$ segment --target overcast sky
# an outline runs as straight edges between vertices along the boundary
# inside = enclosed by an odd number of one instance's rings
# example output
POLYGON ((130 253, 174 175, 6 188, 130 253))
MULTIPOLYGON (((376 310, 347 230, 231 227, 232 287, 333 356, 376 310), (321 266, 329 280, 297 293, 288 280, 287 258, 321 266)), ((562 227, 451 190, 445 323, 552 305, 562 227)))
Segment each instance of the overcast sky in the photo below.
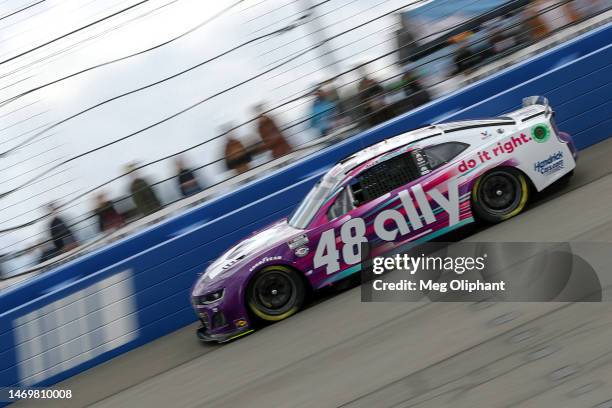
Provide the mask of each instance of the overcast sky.
MULTIPOLYGON (((189 112, 134 137, 76 161, 43 177, 36 183, 7 198, 0 199, 0 228, 10 227, 44 214, 42 206, 53 200, 64 202, 80 192, 120 175, 123 165, 133 160, 148 162, 188 147, 217 135, 221 126, 229 122, 238 123, 252 117, 252 106, 263 101, 270 107, 326 78, 333 71, 322 69, 323 63, 315 51, 294 59, 294 54, 314 44, 305 26, 251 45, 166 83, 113 102, 62 125, 6 158, 0 158, 0 192, 8 190, 43 172, 59 160, 68 158, 147 126, 212 94, 261 72, 286 59, 290 59, 289 64, 231 92, 203 104, 189 112)), ((47 88, 0 108, 0 152, 11 148, 33 133, 24 133, 62 119, 100 101, 171 75, 252 38, 285 26, 303 14, 304 3, 300 0, 250 0, 178 41, 148 53, 91 72, 47 88)), ((231 1, 176 0, 152 0, 124 14, 0 66, 0 99, 4 99, 80 69, 150 47, 190 29, 229 5, 231 1)), ((137 2, 133 0, 47 0, 25 11, 0 21, 0 61, 8 58, 137 2)), ((393 32, 398 22, 397 16, 389 16, 332 41, 340 71, 386 53, 395 47, 393 32)), ((330 36, 406 4, 406 0, 333 0, 318 7, 319 21, 330 36)), ((46 222, 0 237, 0 253, 13 251, 44 237, 46 222)), ((189 152, 185 157, 191 165, 198 166, 220 157, 223 145, 221 140, 189 152)), ((306 100, 284 109, 276 115, 283 124, 308 114, 310 101, 306 100)), ((174 170, 170 160, 155 166, 144 172, 152 181, 171 176, 174 170)), ((35 2, 31 0, 0 0, 0 17, 35 2)), ((91 197, 86 197, 67 210, 64 217, 71 219, 92 209, 91 197)), ((224 171, 223 165, 205 169, 200 175, 209 183, 217 181, 224 171)), ((105 189, 112 198, 127 193, 127 180, 120 180, 105 189)), ((290 142, 296 146, 313 137, 313 133, 303 132, 291 136, 290 142)), ((254 128, 249 125, 236 133, 246 141, 253 140, 254 128)), ((375 62, 370 70, 375 71, 394 63, 393 57, 375 62)), ((379 80, 396 72, 397 66, 375 72, 379 80)), ((339 84, 357 79, 349 74, 339 84)))

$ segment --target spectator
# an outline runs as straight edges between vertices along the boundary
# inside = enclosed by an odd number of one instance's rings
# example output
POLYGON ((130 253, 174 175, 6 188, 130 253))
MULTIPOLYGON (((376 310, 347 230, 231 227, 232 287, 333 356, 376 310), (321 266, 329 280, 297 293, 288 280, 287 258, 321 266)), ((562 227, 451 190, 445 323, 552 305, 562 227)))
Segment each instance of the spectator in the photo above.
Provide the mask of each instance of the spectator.
POLYGON ((593 16, 598 13, 606 11, 609 6, 608 0, 575 0, 571 3, 577 13, 577 17, 580 19, 584 19, 593 16))
POLYGON ((239 175, 249 170, 250 166, 249 165, 252 159, 251 155, 241 142, 237 139, 230 135, 229 134, 225 148, 225 162, 228 169, 235 170, 239 175))
POLYGON ((493 58, 515 46, 516 42, 514 37, 515 31, 511 27, 512 23, 511 21, 512 17, 510 12, 502 17, 498 17, 483 23, 480 30, 486 40, 484 48, 479 51, 479 53, 483 59, 493 58))
POLYGON ((291 152, 291 147, 275 122, 270 116, 264 113, 263 105, 257 105, 255 108, 256 115, 258 116, 257 122, 258 132, 263 144, 263 148, 258 151, 267 150, 271 152, 273 158, 279 158, 291 152))
MULTIPOLYGON (((342 125, 350 123, 350 120, 347 116, 348 107, 346 105, 346 101, 343 100, 333 82, 333 78, 324 82, 322 86, 326 94, 328 100, 334 104, 335 108, 335 117, 333 122, 340 122, 342 125)), ((336 123, 336 127, 338 124, 336 123)))
POLYGON ((476 65, 477 61, 476 60, 477 56, 473 53, 468 44, 466 40, 461 40, 458 45, 458 48, 455 54, 454 59, 454 63, 455 67, 454 74, 459 74, 464 72, 472 68, 476 65))
POLYGON ((43 263, 59 255, 59 253, 55 246, 56 245, 51 245, 45 240, 44 240, 36 246, 40 251, 40 255, 38 259, 38 264, 43 263))
POLYGON ((78 243, 73 233, 60 215, 58 206, 54 203, 49 203, 48 208, 51 219, 49 226, 49 233, 57 254, 67 252, 77 247, 78 243))
POLYGON ((134 203, 138 212, 143 216, 149 215, 161 209, 161 204, 153 189, 145 179, 139 176, 136 170, 136 164, 133 163, 126 166, 126 173, 130 174, 132 181, 130 185, 130 192, 134 203))
POLYGON ((414 24, 411 24, 411 20, 407 13, 398 13, 400 25, 400 28, 395 33, 395 37, 397 42, 396 45, 399 55, 399 63, 404 64, 409 62, 410 58, 415 52, 417 48, 417 39, 415 35, 415 31, 419 35, 414 24))
POLYGON ((124 225, 124 219, 122 215, 118 213, 113 204, 112 201, 107 200, 104 193, 99 193, 96 197, 96 208, 94 213, 98 221, 98 227, 100 232, 106 232, 118 229, 124 225))
POLYGON ((408 107, 408 111, 431 101, 431 97, 426 87, 422 84, 420 79, 414 70, 410 69, 406 69, 402 77, 402 87, 408 107))
POLYGON ((535 0, 526 10, 526 16, 529 20, 530 32, 533 40, 538 40, 546 36, 550 33, 567 25, 578 21, 580 17, 571 3, 567 3, 560 0, 535 0))
POLYGON ((334 102, 330 100, 330 96, 323 87, 316 87, 318 88, 314 91, 315 99, 312 106, 311 119, 311 126, 317 130, 320 136, 325 136, 333 130, 335 116, 336 114, 336 106, 334 102))
POLYGON ((3 254, 0 254, 0 278, 5 278, 5 274, 6 274, 4 263, 4 258, 7 256, 3 254))
POLYGON ((362 66, 359 71, 361 79, 358 86, 358 98, 363 114, 362 123, 368 127, 372 127, 385 121, 391 119, 394 115, 391 109, 385 104, 385 89, 375 80, 370 78, 362 66))
POLYGON ((9 267, 8 263, 11 258, 11 253, 7 251, 11 248, 15 242, 8 237, 7 234, 0 234, 0 251, 5 251, 7 252, 0 252, 0 278, 9 277, 5 275, 13 271, 9 271, 9 267))
POLYGON ((177 158, 175 162, 177 177, 179 188, 183 197, 187 197, 198 193, 202 191, 202 189, 193 171, 185 166, 184 162, 181 158, 177 158))

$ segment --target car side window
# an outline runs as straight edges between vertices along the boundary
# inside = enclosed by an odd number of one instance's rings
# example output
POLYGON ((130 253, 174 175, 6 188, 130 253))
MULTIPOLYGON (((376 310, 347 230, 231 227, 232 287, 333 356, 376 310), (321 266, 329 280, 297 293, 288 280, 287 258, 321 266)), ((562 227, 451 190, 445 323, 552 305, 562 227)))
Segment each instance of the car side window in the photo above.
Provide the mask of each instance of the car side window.
POLYGON ((330 221, 343 215, 355 208, 353 202, 353 198, 351 190, 348 188, 343 188, 342 192, 338 195, 334 203, 330 207, 328 211, 328 218, 330 221))
POLYGON ((412 156, 406 152, 378 164, 369 169, 362 172, 350 186, 354 199, 354 205, 357 207, 386 194, 399 187, 419 178, 421 174, 412 156))
POLYGON ((447 163, 464 151, 469 145, 464 143, 456 142, 449 142, 426 147, 421 150, 427 159, 430 169, 434 169, 447 163))

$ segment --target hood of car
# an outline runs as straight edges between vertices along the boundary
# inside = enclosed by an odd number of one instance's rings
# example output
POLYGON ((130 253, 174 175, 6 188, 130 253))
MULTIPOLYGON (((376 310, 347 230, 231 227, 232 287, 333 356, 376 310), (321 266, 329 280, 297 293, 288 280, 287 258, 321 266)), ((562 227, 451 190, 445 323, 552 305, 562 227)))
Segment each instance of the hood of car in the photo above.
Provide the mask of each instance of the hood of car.
POLYGON ((208 284, 213 281, 222 280, 230 276, 238 269, 236 267, 250 260, 259 253, 268 249, 277 244, 286 240, 302 231, 293 227, 288 224, 286 219, 284 219, 264 229, 254 233, 231 248, 223 254, 209 266, 201 277, 196 285, 196 291, 200 285, 208 284))

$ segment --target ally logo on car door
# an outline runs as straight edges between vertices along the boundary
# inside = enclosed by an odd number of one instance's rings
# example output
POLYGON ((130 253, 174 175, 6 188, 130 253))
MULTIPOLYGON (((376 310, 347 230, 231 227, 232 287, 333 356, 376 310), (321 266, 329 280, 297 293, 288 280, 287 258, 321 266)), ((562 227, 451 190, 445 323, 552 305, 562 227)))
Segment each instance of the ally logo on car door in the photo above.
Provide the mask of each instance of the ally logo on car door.
POLYGON ((469 193, 460 198, 460 186, 457 178, 432 180, 426 175, 412 183, 405 185, 352 210, 335 220, 321 226, 322 231, 313 258, 314 273, 328 276, 323 278, 324 284, 344 277, 360 269, 362 244, 367 243, 379 249, 378 253, 383 253, 411 241, 418 239, 436 231, 451 229, 459 225, 466 206, 462 205, 469 193))

